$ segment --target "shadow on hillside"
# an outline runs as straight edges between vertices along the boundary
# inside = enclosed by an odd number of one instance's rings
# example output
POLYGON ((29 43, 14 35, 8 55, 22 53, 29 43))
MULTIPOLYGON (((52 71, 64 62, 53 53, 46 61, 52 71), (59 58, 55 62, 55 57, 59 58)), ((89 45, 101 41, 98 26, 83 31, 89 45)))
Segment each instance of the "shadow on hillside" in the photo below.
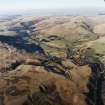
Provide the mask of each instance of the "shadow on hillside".
POLYGON ((104 105, 102 97, 103 93, 102 90, 103 92, 103 74, 100 73, 103 72, 104 68, 104 65, 102 64, 97 63, 93 63, 88 65, 91 67, 92 71, 91 77, 90 77, 88 85, 89 91, 89 93, 87 95, 88 98, 87 99, 88 105, 104 105))
POLYGON ((26 52, 33 53, 35 52, 44 53, 43 49, 38 45, 34 43, 29 43, 26 39, 25 41, 24 37, 14 36, 6 36, 0 35, 0 41, 1 43, 5 43, 14 47, 21 50, 25 50, 26 52))

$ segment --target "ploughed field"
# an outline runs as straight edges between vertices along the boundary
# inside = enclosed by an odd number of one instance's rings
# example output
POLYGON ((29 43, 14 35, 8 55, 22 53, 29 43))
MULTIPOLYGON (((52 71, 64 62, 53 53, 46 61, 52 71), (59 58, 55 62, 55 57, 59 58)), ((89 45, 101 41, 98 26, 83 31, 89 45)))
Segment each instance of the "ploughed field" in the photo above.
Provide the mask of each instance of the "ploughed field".
POLYGON ((104 105, 105 103, 105 60, 105 21, 104 16, 85 17, 81 16, 72 16, 46 17, 24 16, 17 16, 13 18, 1 19, 0 22, 0 105, 104 105))

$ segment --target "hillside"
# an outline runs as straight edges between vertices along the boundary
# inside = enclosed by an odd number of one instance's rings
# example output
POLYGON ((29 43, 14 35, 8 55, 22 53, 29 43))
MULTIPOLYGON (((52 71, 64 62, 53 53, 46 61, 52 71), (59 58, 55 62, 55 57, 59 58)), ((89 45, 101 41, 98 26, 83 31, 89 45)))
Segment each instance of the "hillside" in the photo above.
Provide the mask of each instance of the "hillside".
POLYGON ((105 29, 104 31, 105 23, 104 16, 84 17, 86 16, 58 16, 60 17, 52 16, 45 17, 25 16, 17 16, 12 18, 2 19, 0 21, 0 105, 105 105, 105 97, 104 93, 105 89, 105 46, 105 29))

